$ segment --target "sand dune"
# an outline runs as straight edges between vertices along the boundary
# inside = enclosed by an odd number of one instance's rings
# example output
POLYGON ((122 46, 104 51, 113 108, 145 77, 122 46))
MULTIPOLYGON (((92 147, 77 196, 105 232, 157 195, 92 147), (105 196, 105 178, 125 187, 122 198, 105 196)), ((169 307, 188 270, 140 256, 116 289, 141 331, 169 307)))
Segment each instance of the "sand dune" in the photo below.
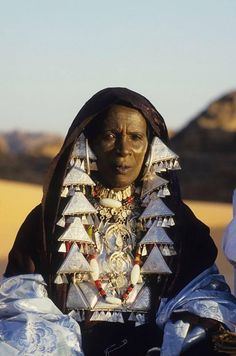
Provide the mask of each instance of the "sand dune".
MULTIPOLYGON (((0 262, 0 274, 3 273, 6 265, 7 255, 14 241, 15 236, 21 224, 30 210, 37 204, 40 202, 42 194, 42 188, 39 186, 0 180, 0 212, 1 220, 0 227, 1 239, 0 262)), ((233 283, 233 269, 224 256, 221 249, 221 240, 223 232, 226 226, 232 218, 232 208, 230 204, 209 203, 203 202, 193 202, 187 201, 187 203, 199 218, 211 228, 211 233, 217 246, 219 251, 217 260, 217 264, 220 270, 225 276, 227 281, 232 289, 233 283)))

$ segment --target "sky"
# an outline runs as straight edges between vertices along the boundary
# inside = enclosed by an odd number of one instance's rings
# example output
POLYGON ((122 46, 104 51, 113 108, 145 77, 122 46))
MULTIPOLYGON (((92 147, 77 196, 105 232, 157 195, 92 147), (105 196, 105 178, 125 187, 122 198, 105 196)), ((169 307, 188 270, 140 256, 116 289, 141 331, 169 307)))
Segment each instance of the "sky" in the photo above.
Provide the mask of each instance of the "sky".
POLYGON ((46 131, 65 135, 74 117, 85 102, 94 94, 105 87, 118 86, 127 87, 140 93, 147 97, 164 117, 168 127, 177 130, 184 126, 212 101, 236 88, 236 0, 120 0, 85 0, 0 0, 0 131, 7 131, 16 129, 33 132, 46 131))

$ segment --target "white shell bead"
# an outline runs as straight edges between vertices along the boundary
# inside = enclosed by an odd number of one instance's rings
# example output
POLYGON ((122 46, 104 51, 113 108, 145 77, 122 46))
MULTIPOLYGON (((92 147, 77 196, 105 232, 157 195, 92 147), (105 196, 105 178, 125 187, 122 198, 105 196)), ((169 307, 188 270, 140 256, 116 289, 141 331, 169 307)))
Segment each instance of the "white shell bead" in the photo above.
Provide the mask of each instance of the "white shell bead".
POLYGON ((121 305, 122 303, 121 299, 115 297, 111 297, 107 296, 105 299, 107 303, 112 304, 121 305))
POLYGON ((92 260, 91 258, 89 265, 90 263, 90 269, 91 269, 90 273, 93 280, 95 281, 99 279, 99 266, 97 261, 95 261, 97 260, 93 258, 92 260))
POLYGON ((140 266, 137 264, 135 264, 132 269, 131 274, 131 283, 134 285, 136 285, 139 280, 140 274, 140 266))
POLYGON ((100 204, 105 207, 110 208, 120 208, 122 205, 123 204, 119 201, 114 199, 108 198, 103 198, 101 199, 100 200, 100 204))

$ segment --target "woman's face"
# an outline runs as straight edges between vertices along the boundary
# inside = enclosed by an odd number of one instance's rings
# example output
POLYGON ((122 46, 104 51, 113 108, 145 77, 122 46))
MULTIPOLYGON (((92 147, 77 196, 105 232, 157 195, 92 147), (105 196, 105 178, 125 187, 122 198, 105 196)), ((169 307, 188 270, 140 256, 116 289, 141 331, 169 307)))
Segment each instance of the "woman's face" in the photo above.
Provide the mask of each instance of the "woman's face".
POLYGON ((104 184, 108 187, 117 189, 123 189, 135 181, 139 175, 141 170, 148 145, 147 130, 147 125, 145 119, 139 111, 131 108, 119 105, 113 105, 102 122, 97 124, 103 125, 98 129, 99 133, 95 140, 90 144, 97 158, 97 163, 99 174, 104 184))

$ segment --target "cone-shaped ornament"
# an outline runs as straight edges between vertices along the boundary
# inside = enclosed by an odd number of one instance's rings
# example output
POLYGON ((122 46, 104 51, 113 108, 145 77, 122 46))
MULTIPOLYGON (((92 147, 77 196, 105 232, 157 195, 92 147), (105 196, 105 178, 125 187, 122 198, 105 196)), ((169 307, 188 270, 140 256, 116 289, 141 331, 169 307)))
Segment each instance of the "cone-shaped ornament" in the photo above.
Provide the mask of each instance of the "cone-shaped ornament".
POLYGON ((158 227, 156 221, 154 221, 151 227, 147 232, 143 238, 140 242, 140 245, 147 244, 168 244, 172 245, 173 243, 171 239, 169 237, 166 232, 162 227, 158 227))
POLYGON ((77 160, 75 164, 70 170, 67 174, 64 180, 63 185, 63 186, 78 185, 84 185, 95 186, 95 184, 91 178, 89 176, 81 167, 79 160, 77 160))
POLYGON ((67 298, 66 307, 69 309, 89 309, 89 305, 83 293, 79 287, 80 286, 74 285, 76 284, 71 284, 69 289, 67 298))
POLYGON ((79 217, 74 217, 74 220, 69 226, 66 230, 58 239, 58 241, 71 241, 85 243, 90 244, 94 244, 93 242, 87 233, 79 217))
POLYGON ((160 198, 155 198, 157 199, 151 199, 148 205, 141 215, 139 219, 141 220, 143 219, 147 219, 162 216, 173 216, 174 214, 164 203, 160 198))
MULTIPOLYGON (((86 147, 86 139, 83 133, 79 136, 79 137, 74 146, 71 156, 71 158, 76 158, 85 159, 87 158, 86 147)), ((88 145, 88 153, 89 159, 94 160, 96 160, 96 157, 88 145)))
POLYGON ((152 142, 151 147, 151 153, 148 160, 147 159, 146 165, 149 166, 155 163, 163 161, 174 160, 178 159, 179 157, 162 142, 159 138, 155 136, 152 142))
POLYGON ((75 193, 71 199, 66 206, 63 212, 63 215, 73 215, 88 214, 92 214, 97 212, 96 210, 90 203, 86 198, 82 192, 75 192, 75 193))
POLYGON ((98 292, 96 286, 88 282, 82 282, 84 283, 80 283, 79 286, 83 293, 86 297, 86 299, 91 309, 92 308, 93 308, 97 302, 98 300, 98 292))
POLYGON ((74 243, 64 261, 60 267, 57 272, 57 274, 69 273, 90 272, 90 268, 89 264, 85 258, 79 250, 79 249, 76 243, 74 243))
POLYGON ((154 246, 151 252, 145 262, 141 270, 141 273, 146 274, 168 274, 172 273, 161 254, 157 246, 154 246))
POLYGON ((140 290, 134 302, 130 307, 129 309, 133 311, 146 311, 150 309, 151 296, 149 287, 145 286, 140 290))
POLYGON ((160 177, 154 173, 148 175, 144 178, 143 183, 141 194, 141 199, 142 199, 148 194, 149 194, 154 191, 159 189, 163 186, 167 186, 166 185, 168 182, 168 180, 166 180, 160 177))

